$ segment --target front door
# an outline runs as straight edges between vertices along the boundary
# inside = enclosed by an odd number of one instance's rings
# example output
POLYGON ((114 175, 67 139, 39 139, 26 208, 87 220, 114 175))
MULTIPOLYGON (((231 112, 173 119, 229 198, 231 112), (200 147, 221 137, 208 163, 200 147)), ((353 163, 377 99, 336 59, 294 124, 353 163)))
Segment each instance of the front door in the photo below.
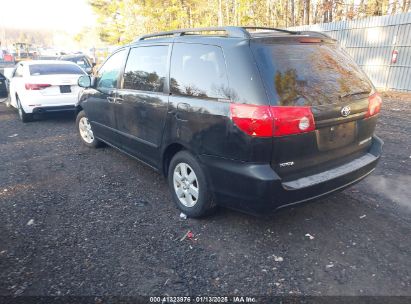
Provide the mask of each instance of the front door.
POLYGON ((159 152, 168 108, 167 74, 170 49, 169 44, 136 47, 131 49, 127 61, 124 72, 121 88, 118 92, 117 101, 119 107, 116 113, 118 130, 121 136, 123 149, 130 154, 157 168, 160 156, 159 152))
POLYGON ((19 63, 16 67, 14 71, 11 79, 9 85, 10 99, 11 105, 12 105, 17 108, 18 107, 17 102, 16 95, 18 95, 17 92, 21 92, 25 90, 24 85, 23 72, 24 74, 24 68, 22 63, 19 63))
POLYGON ((116 132, 117 125, 115 115, 118 105, 116 102, 118 84, 121 72, 123 70, 125 58, 127 53, 127 49, 123 49, 113 54, 102 66, 97 74, 94 87, 89 90, 89 94, 86 102, 83 103, 84 109, 92 125, 93 131, 97 137, 107 142, 116 146, 120 146, 120 142, 116 132))

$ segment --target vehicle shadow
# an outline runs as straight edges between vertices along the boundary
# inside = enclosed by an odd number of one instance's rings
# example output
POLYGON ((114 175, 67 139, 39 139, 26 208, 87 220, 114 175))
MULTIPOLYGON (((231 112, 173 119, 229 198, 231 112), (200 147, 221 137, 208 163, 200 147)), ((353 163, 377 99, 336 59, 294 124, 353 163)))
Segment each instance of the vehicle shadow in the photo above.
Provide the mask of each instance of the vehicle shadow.
POLYGON ((60 122, 63 121, 75 121, 76 117, 76 113, 74 111, 70 112, 60 112, 50 113, 36 114, 35 113, 33 122, 40 121, 60 122))

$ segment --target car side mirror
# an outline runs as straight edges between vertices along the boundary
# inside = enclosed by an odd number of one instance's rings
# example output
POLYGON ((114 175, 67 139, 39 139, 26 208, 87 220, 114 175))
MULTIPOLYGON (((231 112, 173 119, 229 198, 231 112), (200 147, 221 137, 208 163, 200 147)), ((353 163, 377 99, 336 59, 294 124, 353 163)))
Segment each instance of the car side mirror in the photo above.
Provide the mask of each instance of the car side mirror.
POLYGON ((92 64, 93 69, 96 65, 96 63, 94 61, 92 64))
POLYGON ((81 75, 78 80, 78 84, 80 87, 87 88, 91 87, 93 83, 91 76, 87 75, 81 75))
POLYGON ((85 69, 86 73, 88 74, 92 74, 92 70, 93 71, 91 67, 89 67, 85 69))

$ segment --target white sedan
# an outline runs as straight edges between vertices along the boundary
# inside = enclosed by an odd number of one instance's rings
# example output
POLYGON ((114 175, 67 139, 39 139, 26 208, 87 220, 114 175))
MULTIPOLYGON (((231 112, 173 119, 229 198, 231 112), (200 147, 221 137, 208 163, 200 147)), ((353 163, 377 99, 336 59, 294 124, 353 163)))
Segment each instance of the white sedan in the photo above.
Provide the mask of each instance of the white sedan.
POLYGON ((78 100, 78 94, 81 89, 77 84, 79 76, 86 75, 86 72, 74 63, 54 60, 35 60, 21 62, 17 64, 10 81, 10 104, 18 110, 20 119, 24 122, 31 121, 33 114, 39 113, 59 111, 75 110, 75 106, 78 100))

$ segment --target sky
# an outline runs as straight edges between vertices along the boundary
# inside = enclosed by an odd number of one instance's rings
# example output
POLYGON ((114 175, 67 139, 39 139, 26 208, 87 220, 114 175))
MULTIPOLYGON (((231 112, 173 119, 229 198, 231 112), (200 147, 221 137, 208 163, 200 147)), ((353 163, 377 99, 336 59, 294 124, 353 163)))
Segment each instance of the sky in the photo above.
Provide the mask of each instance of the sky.
POLYGON ((45 28, 50 29, 63 30, 73 34, 77 33, 85 26, 94 26, 96 18, 86 0, 0 0, 0 28, 5 27, 20 28, 41 29, 45 28))

